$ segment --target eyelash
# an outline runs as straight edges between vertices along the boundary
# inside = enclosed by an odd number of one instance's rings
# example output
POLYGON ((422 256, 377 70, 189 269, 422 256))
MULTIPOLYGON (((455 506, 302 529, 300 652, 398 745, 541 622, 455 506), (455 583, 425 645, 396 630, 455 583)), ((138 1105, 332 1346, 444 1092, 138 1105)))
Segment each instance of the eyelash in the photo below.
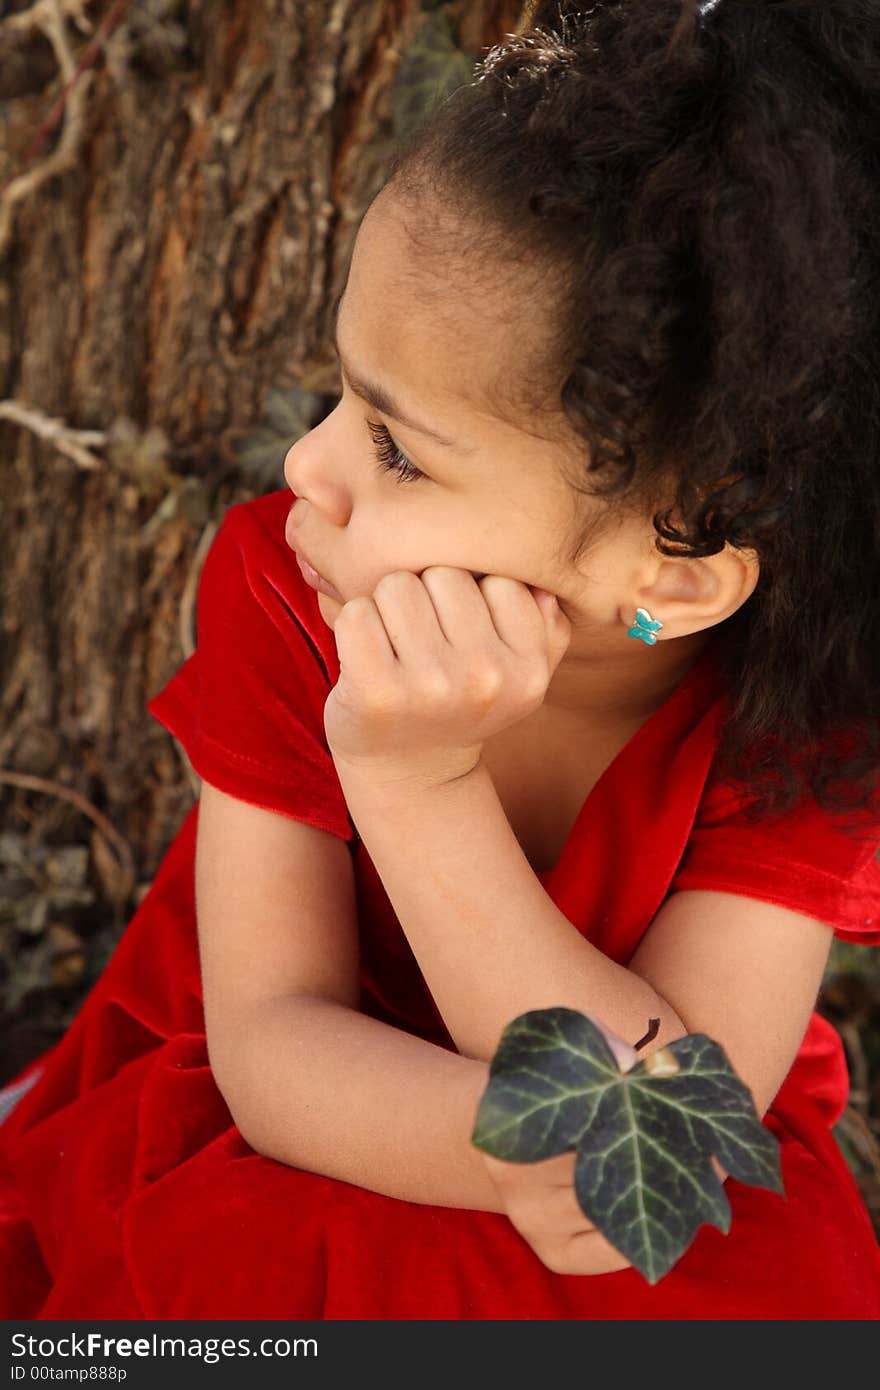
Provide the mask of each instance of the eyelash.
POLYGON ((384 425, 368 421, 367 425, 375 445, 374 454, 381 469, 396 474, 396 482, 407 482, 420 480, 426 476, 403 454, 384 425))

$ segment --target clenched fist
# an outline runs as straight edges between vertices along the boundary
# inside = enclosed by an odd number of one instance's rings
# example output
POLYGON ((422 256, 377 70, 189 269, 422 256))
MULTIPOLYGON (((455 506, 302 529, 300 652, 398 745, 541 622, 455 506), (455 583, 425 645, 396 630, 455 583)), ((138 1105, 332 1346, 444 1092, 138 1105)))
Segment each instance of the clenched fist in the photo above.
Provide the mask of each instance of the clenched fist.
POLYGON ((485 740, 537 710, 571 638, 571 625, 551 594, 507 577, 486 574, 478 583, 468 570, 437 565, 422 572, 395 571, 382 577, 370 597, 357 596, 343 605, 334 625, 341 676, 325 702, 324 729, 335 762, 386 782, 414 782, 428 786, 456 780, 476 767, 485 740))

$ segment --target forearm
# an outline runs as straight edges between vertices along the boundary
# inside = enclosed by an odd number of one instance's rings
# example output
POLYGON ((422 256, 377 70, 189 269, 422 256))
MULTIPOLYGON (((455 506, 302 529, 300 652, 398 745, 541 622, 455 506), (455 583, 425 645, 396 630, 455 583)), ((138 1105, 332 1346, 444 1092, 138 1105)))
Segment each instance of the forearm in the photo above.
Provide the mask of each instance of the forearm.
POLYGON ((615 962, 587 941, 559 910, 532 869, 511 828, 486 767, 479 763, 472 775, 423 793, 376 787, 346 769, 340 774, 347 804, 447 1028, 462 1055, 490 1062, 505 1026, 516 1016, 533 1009, 563 1006, 585 1013, 633 1044, 646 1034, 649 1018, 660 1018, 659 1031, 644 1051, 650 1052, 689 1031, 674 1009, 643 978, 615 962))
POLYGON ((257 1152, 286 1164, 342 1180, 399 1199, 440 1206, 501 1212, 503 1208, 478 1150, 470 1142, 479 1102, 488 1082, 488 1065, 446 1050, 332 1000, 301 996, 277 999, 263 1009, 247 1030, 233 1069, 223 1079, 222 1090, 242 1136, 257 1152))

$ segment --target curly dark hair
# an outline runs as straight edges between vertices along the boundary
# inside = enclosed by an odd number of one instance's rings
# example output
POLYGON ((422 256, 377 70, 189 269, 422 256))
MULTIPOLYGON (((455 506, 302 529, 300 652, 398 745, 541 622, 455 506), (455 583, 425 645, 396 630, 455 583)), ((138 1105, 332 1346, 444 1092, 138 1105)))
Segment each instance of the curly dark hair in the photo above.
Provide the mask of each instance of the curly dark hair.
MULTIPOLYGON (((608 0, 576 8, 559 1, 534 5, 526 29, 487 51, 471 80, 438 105, 397 150, 386 185, 411 202, 433 194, 484 238, 460 236, 458 253, 502 246, 517 272, 543 267, 558 328, 543 376, 556 384, 555 405, 584 442, 573 488, 617 507, 674 500, 653 516, 656 549, 663 555, 709 556, 729 545, 756 551, 761 575, 752 596, 719 627, 717 648, 730 704, 714 767, 722 779, 748 782, 753 820, 784 814, 808 791, 849 830, 868 807, 876 842, 880 749, 880 122, 880 21, 876 0, 723 0, 698 7, 693 0, 608 0)), ((595 531, 588 530, 573 548, 576 560, 595 531)))

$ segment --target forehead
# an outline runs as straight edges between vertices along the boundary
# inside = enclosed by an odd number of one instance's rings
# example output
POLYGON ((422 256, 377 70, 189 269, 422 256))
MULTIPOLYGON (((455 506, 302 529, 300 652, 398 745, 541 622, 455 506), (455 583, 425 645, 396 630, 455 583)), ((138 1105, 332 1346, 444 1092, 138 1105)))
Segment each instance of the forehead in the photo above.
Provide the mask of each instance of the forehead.
POLYGON ((368 336, 373 350, 392 344, 400 345, 401 354, 411 358, 414 368, 426 353, 432 366, 453 366, 457 359, 449 350, 457 339, 461 347, 478 349, 488 335, 488 304, 481 303, 481 312, 471 307, 476 290, 466 283, 464 269, 440 259, 431 241, 418 231, 395 202, 375 200, 362 221, 354 243, 345 292, 345 307, 342 314, 355 337, 368 336))
POLYGON ((434 236, 430 211, 417 216, 384 193, 369 207, 356 236, 340 316, 339 344, 353 368, 382 383, 416 415, 457 439, 489 426, 547 437, 548 419, 538 420, 534 403, 522 399, 540 375, 533 364, 547 358, 550 336, 546 301, 524 287, 522 277, 497 258, 474 252, 474 233, 461 231, 447 217, 437 221, 434 236))

